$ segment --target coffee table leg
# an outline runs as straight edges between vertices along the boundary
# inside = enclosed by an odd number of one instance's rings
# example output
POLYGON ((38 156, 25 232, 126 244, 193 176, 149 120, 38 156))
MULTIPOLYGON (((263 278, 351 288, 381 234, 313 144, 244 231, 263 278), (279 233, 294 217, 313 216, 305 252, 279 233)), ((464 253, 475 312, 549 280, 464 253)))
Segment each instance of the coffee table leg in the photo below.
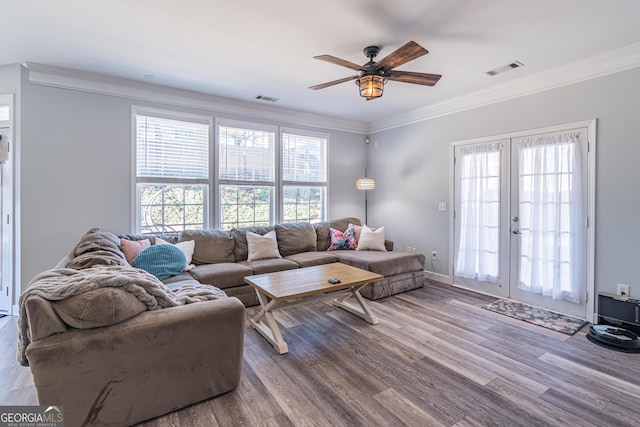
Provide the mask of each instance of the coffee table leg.
POLYGON ((341 308, 360 317, 369 323, 374 325, 379 323, 378 317, 373 314, 368 305, 362 296, 359 291, 365 285, 357 287, 351 288, 351 293, 348 293, 334 300, 333 305, 341 308), (360 306, 360 310, 355 306, 345 301, 353 295, 360 306))
POLYGON ((287 344, 283 339, 276 320, 272 312, 272 311, 278 304, 276 300, 267 301, 267 298, 257 290, 256 291, 258 299, 262 308, 254 318, 250 322, 251 326, 259 333, 281 354, 289 353, 287 344))

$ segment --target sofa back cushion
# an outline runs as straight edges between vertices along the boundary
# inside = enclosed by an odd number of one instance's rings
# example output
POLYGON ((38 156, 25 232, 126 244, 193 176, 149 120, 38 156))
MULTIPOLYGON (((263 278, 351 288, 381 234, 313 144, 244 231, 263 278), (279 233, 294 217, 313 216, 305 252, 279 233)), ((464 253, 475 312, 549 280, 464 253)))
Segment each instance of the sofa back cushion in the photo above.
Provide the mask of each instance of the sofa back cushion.
POLYGON ((310 223, 304 222, 298 223, 285 223, 275 225, 275 229, 278 243, 278 248, 281 256, 284 257, 304 252, 316 251, 317 239, 316 233, 314 227, 310 223))
POLYGON ((252 232, 257 234, 264 235, 270 231, 274 230, 274 226, 253 226, 249 227, 233 228, 230 232, 234 240, 235 244, 235 262, 246 261, 248 258, 248 245, 246 237, 246 232, 252 232))
POLYGON ((180 233, 179 241, 195 240, 195 246, 192 260, 194 264, 198 265, 205 264, 213 264, 227 262, 235 263, 235 255, 234 250, 235 242, 230 232, 214 229, 207 230, 185 230, 180 233))
POLYGON ((330 228, 344 232, 351 223, 355 225, 361 225, 361 221, 357 218, 344 218, 336 220, 321 222, 313 224, 317 237, 317 241, 316 245, 317 251, 327 251, 331 243, 331 237, 330 228))

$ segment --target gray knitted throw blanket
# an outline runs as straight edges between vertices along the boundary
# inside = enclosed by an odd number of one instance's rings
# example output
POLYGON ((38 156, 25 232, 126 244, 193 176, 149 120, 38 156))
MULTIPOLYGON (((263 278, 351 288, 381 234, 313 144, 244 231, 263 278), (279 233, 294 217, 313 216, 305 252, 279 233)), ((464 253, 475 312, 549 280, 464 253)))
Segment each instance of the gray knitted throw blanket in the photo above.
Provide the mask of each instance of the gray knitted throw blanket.
POLYGON ((218 288, 206 285, 185 285, 173 290, 168 289, 161 281, 146 271, 126 266, 112 266, 100 266, 79 270, 67 268, 58 268, 46 271, 34 277, 20 298, 19 305, 19 325, 17 358, 21 365, 28 366, 28 361, 25 352, 30 342, 29 328, 25 302, 30 296, 39 296, 50 301, 57 301, 95 289, 105 287, 119 288, 132 294, 146 306, 148 310, 152 310, 217 299, 226 298, 226 294, 218 288))

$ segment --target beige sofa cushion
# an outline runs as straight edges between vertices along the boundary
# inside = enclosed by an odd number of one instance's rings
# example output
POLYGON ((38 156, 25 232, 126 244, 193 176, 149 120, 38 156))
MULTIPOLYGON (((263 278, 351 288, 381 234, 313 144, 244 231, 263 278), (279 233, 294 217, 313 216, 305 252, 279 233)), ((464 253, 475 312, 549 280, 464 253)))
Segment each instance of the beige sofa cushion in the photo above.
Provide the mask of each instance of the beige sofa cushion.
POLYGON ((121 289, 106 287, 92 290, 58 301, 51 301, 53 309, 63 322, 76 329, 89 329, 107 326, 121 322, 137 315, 147 310, 147 307, 132 294, 121 289))
POLYGON ((195 246, 192 260, 195 265, 206 264, 227 263, 231 263, 235 262, 235 258, 234 249, 235 243, 234 239, 229 232, 215 229, 207 230, 187 230, 180 233, 179 241, 184 241, 195 240, 195 246))
POLYGON ((278 248, 275 230, 273 230, 263 235, 251 232, 247 232, 246 235, 249 252, 247 261, 255 261, 265 259, 281 258, 278 248))
POLYGON ((274 225, 277 237, 279 251, 281 256, 284 257, 298 253, 316 251, 317 238, 316 231, 310 223, 287 223, 274 225))
POLYGON ((234 239, 235 243, 235 262, 248 260, 248 243, 246 237, 246 232, 252 232, 257 234, 264 235, 269 232, 275 229, 274 226, 252 226, 250 227, 246 227, 236 228, 232 229, 230 233, 234 239))

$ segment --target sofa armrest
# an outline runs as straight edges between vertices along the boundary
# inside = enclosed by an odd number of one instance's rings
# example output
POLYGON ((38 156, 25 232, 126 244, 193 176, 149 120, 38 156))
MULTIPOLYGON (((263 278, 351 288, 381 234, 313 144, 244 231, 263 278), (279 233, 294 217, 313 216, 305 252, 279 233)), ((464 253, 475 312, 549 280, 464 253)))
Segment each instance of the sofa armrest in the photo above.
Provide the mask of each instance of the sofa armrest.
POLYGON ((97 424, 102 425, 131 425, 209 398, 236 388, 240 379, 243 350, 245 319, 245 306, 235 297, 145 312, 123 322, 106 327, 86 330, 70 330, 31 343, 26 351, 41 404, 65 405, 65 420, 71 425, 97 424))
POLYGON ((30 297, 25 301, 26 309, 26 313, 28 320, 30 341, 37 341, 58 333, 64 332, 68 329, 66 325, 55 312, 50 302, 39 296, 35 295, 30 297))

